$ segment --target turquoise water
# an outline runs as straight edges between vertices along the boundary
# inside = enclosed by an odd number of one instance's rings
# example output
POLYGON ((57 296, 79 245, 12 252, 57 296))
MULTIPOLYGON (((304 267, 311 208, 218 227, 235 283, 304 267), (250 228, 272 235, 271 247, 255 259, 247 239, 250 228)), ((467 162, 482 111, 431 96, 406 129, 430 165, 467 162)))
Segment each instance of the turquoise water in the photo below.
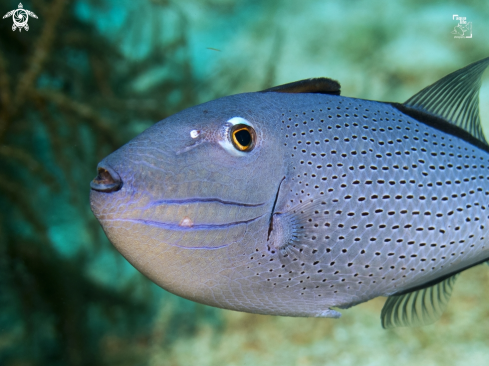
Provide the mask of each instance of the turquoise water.
MULTIPOLYGON (((311 77, 326 76, 340 81, 343 95, 376 100, 401 102, 446 74, 489 55, 489 5, 484 1, 363 1, 244 1, 218 0, 175 2, 162 0, 146 1, 76 1, 62 7, 54 0, 48 5, 35 0, 23 5, 38 15, 38 19, 29 18, 30 31, 11 31, 12 18, 3 19, 0 25, 0 246, 0 364, 11 365, 361 365, 440 365, 484 364, 489 357, 489 345, 486 334, 489 327, 488 266, 478 266, 461 274, 447 310, 439 322, 422 328, 383 330, 380 325, 381 297, 344 311, 341 319, 309 319, 263 316, 216 309, 181 299, 151 284, 114 250, 91 213, 88 202, 88 186, 99 160, 157 121, 187 107, 230 94, 260 90, 275 85, 311 77), (453 14, 464 16, 472 23, 472 38, 456 39, 451 32, 457 24, 453 14)), ((489 125, 489 79, 486 74, 481 92, 481 117, 487 136, 489 125)), ((4 14, 19 4, 9 1, 0 5, 4 14)))

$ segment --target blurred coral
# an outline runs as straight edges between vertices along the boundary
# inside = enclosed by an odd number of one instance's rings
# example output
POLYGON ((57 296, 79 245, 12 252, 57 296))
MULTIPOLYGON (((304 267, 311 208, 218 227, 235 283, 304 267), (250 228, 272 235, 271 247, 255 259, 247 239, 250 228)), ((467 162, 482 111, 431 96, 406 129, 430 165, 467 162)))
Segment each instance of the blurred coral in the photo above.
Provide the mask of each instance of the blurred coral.
MULTIPOLYGON (((163 7, 178 17, 171 39, 160 43, 156 37, 148 47, 150 51, 142 58, 131 58, 123 55, 114 40, 101 34, 94 23, 83 21, 76 14, 76 3, 63 0, 44 1, 38 0, 28 4, 39 15, 39 22, 32 22, 27 39, 26 33, 12 32, 2 22, 0 46, 0 279, 2 292, 0 296, 0 364, 47 365, 106 365, 111 356, 110 348, 104 349, 109 338, 128 345, 134 337, 143 337, 153 313, 150 293, 146 290, 148 283, 139 273, 134 279, 111 285, 98 280, 89 270, 91 260, 110 246, 88 208, 88 183, 93 178, 97 162, 135 134, 134 129, 141 129, 181 109, 199 102, 197 86, 207 87, 206 82, 195 77, 189 57, 185 15, 171 2, 147 3, 147 13, 163 7), (134 91, 133 82, 149 69, 166 67, 168 76, 149 87, 134 91), (66 216, 76 224, 74 231, 64 231, 61 241, 64 247, 71 247, 72 254, 64 255, 59 246, 59 239, 52 232, 58 216, 66 216), (79 234, 85 238, 79 246, 79 234)), ((127 29, 134 29, 135 42, 142 42, 137 23, 144 20, 131 17, 121 27, 119 37, 128 37, 127 29)), ((111 352, 118 355, 119 362, 130 362, 131 347, 118 347, 111 352)), ((219 94, 208 87, 207 96, 214 97, 219 94)), ((96 8, 102 4, 88 1, 89 5, 96 8)), ((118 259, 120 254, 111 251, 118 259)))

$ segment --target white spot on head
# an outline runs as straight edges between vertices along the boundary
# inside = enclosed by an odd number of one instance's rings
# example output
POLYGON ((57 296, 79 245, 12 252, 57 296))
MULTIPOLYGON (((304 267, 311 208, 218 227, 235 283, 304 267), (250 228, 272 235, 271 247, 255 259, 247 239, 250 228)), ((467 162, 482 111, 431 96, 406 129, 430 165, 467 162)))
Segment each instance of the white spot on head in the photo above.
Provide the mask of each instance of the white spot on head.
POLYGON ((190 133, 191 138, 195 139, 195 138, 199 137, 200 133, 200 131, 198 130, 192 130, 190 133))
POLYGON ((193 226, 193 222, 192 221, 189 217, 186 216, 180 221, 179 226, 186 227, 191 227, 193 226))

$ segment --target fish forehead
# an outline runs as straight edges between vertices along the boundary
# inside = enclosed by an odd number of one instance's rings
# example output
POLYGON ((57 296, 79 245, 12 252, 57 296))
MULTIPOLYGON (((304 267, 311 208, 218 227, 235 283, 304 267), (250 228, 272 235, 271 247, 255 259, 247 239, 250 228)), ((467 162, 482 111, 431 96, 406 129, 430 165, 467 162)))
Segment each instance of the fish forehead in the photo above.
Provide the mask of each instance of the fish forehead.
POLYGON ((294 206, 311 198, 323 200, 326 204, 319 214, 312 215, 305 236, 292 256, 298 259, 295 263, 282 257, 282 262, 288 262, 288 268, 296 267, 301 292, 322 293, 343 293, 342 300, 358 301, 364 294, 386 294, 398 291, 457 270, 488 256, 484 240, 487 235, 485 225, 486 215, 488 154, 464 141, 410 118, 389 105, 377 102, 332 96, 327 98, 317 98, 314 107, 310 103, 308 110, 290 108, 285 112, 281 130, 288 153, 290 176, 286 206, 294 206))
POLYGON ((275 130, 279 114, 275 98, 257 98, 256 93, 249 93, 222 98, 193 107, 171 116, 148 129, 117 151, 107 157, 103 162, 119 171, 125 186, 139 192, 153 192, 154 201, 194 198, 218 198, 225 201, 249 203, 261 203, 273 198, 279 180, 276 176, 281 164, 284 152, 275 130), (220 132, 227 121, 235 117, 240 117, 252 124, 259 138, 256 148, 251 153, 241 157, 237 157, 224 150, 219 144, 217 139, 220 132), (198 131, 198 138, 191 138, 194 131, 198 131), (265 187, 273 186, 273 193, 268 191, 265 187))

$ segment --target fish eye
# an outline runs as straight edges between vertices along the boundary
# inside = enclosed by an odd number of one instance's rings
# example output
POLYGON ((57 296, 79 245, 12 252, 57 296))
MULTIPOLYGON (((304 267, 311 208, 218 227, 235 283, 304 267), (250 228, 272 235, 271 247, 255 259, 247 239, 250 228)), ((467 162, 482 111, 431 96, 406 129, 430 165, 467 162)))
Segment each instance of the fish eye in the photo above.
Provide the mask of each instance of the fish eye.
POLYGON ((244 152, 248 152, 252 150, 254 146, 256 138, 256 134, 254 129, 250 126, 245 124, 235 124, 230 130, 230 135, 233 146, 238 150, 244 152))
POLYGON ((247 156, 258 144, 257 137, 257 132, 251 122, 241 117, 236 116, 229 119, 222 126, 219 133, 220 138, 218 142, 225 151, 234 156, 241 157, 247 156))

